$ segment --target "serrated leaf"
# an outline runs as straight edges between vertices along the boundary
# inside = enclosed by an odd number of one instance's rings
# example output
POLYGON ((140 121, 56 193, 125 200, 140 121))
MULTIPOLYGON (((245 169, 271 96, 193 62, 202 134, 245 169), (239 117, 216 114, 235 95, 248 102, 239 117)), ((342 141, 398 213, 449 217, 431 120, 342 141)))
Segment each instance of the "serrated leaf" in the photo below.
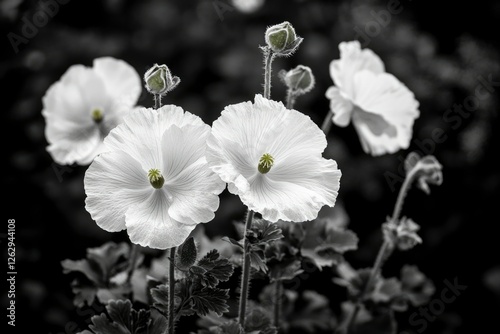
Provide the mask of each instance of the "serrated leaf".
POLYGON ((110 321, 104 313, 100 315, 96 315, 91 318, 92 324, 88 327, 96 334, 131 334, 127 328, 122 325, 110 321))
POLYGON ((206 270, 205 274, 197 276, 201 279, 201 283, 205 286, 211 287, 215 287, 219 282, 224 282, 228 280, 231 276, 234 269, 227 259, 221 258, 217 250, 212 250, 204 257, 198 261, 197 266, 202 268, 206 270))
POLYGON ((154 309, 151 309, 150 314, 150 318, 151 320, 148 326, 148 334, 162 334, 165 332, 165 328, 167 328, 168 322, 165 316, 164 317, 161 313, 154 309))
POLYGON ((202 289, 197 291, 193 291, 191 298, 193 302, 192 308, 199 316, 203 316, 207 315, 210 311, 214 312, 221 317, 223 313, 229 310, 227 303, 229 296, 229 289, 221 289, 215 288, 205 287, 202 289))
POLYGON ((266 273, 268 272, 268 268, 263 259, 264 257, 263 252, 251 251, 249 255, 250 256, 251 266, 255 269, 262 272, 266 273))
POLYGON ((193 237, 189 237, 185 242, 178 247, 176 266, 181 270, 188 270, 196 262, 197 256, 197 250, 195 242, 193 237))
POLYGON ((251 230, 246 233, 253 236, 250 240, 252 244, 266 244, 272 241, 278 240, 283 238, 282 231, 276 223, 272 223, 266 220, 262 219, 254 219, 251 230))
POLYGON ((97 298, 101 303, 106 304, 111 300, 122 299, 126 299, 128 294, 129 295, 131 291, 131 287, 128 285, 122 285, 124 286, 119 286, 108 288, 98 288, 96 294, 97 298))
POLYGON ((150 316, 150 312, 146 310, 142 309, 138 311, 132 310, 130 327, 132 334, 141 334, 146 332, 148 327, 150 316))
POLYGON ((112 321, 126 328, 128 328, 131 322, 130 315, 132 307, 130 300, 111 300, 106 307, 108 314, 112 321))

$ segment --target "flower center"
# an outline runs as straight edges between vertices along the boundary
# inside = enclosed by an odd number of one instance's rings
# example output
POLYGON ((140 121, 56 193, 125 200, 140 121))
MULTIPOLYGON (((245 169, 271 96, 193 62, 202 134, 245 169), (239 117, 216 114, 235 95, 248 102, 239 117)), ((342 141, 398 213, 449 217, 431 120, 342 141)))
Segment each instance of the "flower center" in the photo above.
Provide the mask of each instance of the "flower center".
POLYGON ((100 123, 103 119, 103 112, 100 108, 96 108, 92 110, 91 115, 91 116, 95 123, 100 123))
POLYGON ((161 173, 159 169, 150 169, 148 172, 148 177, 151 184, 155 189, 161 189, 164 184, 164 178, 161 173))
POLYGON ((274 164, 274 158, 268 153, 264 153, 266 154, 263 154, 259 161, 258 166, 258 170, 261 174, 265 174, 269 172, 271 168, 274 164))

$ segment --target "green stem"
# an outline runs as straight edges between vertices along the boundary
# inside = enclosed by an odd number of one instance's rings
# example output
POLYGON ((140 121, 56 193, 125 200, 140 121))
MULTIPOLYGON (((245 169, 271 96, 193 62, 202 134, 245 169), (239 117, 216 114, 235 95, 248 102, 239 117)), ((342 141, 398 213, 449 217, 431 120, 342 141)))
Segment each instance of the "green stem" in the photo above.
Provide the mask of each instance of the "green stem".
POLYGON ((269 99, 270 99, 271 93, 271 83, 272 63, 273 61, 275 56, 273 52, 268 47, 264 52, 264 98, 269 99))
POLYGON ((136 264, 139 252, 139 246, 136 244, 132 243, 131 246, 129 257, 129 264, 127 272, 127 278, 126 283, 130 283, 136 264))
MULTIPOLYGON (((385 260, 387 259, 390 254, 386 254, 392 250, 388 241, 384 240, 384 241, 379 250, 374 264, 370 273, 370 275, 364 289, 357 302, 346 323, 347 333, 351 330, 353 324, 360 309, 362 301, 370 289, 377 274, 381 269, 385 260)), ((407 175, 400 189, 392 214, 391 219, 394 223, 398 224, 398 220, 401 213, 405 198, 416 175, 416 170, 412 169, 407 175)))
POLYGON ((239 322, 243 329, 245 325, 246 307, 248 296, 250 273, 251 266, 250 251, 250 245, 246 235, 248 230, 250 229, 253 221, 254 213, 252 210, 248 210, 247 217, 245 226, 244 237, 244 245, 243 264, 241 286, 240 298, 239 311, 239 322))
POLYGON ((175 257, 176 247, 172 247, 170 250, 169 263, 169 283, 168 306, 168 334, 175 334, 175 327, 174 323, 175 317, 175 257))
POLYGON ((332 126, 332 122, 333 112, 330 110, 329 110, 322 124, 322 126, 321 128, 325 135, 325 136, 328 135, 329 132, 332 126))
POLYGON ((275 283, 274 307, 274 327, 279 328, 281 316, 282 302, 283 289, 283 285, 281 280, 277 280, 275 283))

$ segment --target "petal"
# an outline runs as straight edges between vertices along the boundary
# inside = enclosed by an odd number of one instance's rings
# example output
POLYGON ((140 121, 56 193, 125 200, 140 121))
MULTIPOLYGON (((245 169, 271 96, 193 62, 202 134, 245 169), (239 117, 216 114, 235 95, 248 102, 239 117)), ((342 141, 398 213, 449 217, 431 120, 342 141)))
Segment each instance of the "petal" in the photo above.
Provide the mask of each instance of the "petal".
POLYGON ((61 80, 52 85, 47 91, 43 98, 43 109, 42 113, 48 121, 54 119, 62 119, 78 123, 88 124, 93 123, 91 116, 92 109, 100 108, 105 111, 111 105, 112 101, 107 92, 104 84, 100 77, 89 69, 81 65, 76 65, 69 68, 67 72, 62 76, 61 80))
POLYGON ((340 55, 340 59, 334 60, 330 63, 330 74, 336 86, 340 88, 348 97, 351 97, 355 89, 353 82, 353 77, 356 72, 363 70, 368 70, 374 73, 381 73, 385 72, 384 64, 378 56, 370 49, 361 49, 359 41, 353 41, 349 42, 343 42, 339 44, 340 55))
POLYGON ((174 125, 165 131, 162 141, 163 157, 163 171, 165 179, 165 187, 172 198, 169 213, 175 220, 187 224, 195 224, 212 220, 219 205, 218 195, 224 190, 225 184, 208 166, 205 156, 206 146, 206 140, 211 128, 205 124, 201 125, 186 125, 182 129, 174 125))
POLYGON ((51 144, 46 148, 56 163, 63 165, 77 163, 81 165, 87 165, 94 159, 99 152, 102 142, 102 138, 99 129, 94 126, 84 128, 74 124, 73 122, 62 121, 54 122, 52 126, 47 126, 45 130, 46 136, 51 144))
POLYGON ((128 209, 125 217, 127 230, 131 241, 142 246, 161 249, 165 249, 178 246, 184 242, 196 225, 182 224, 172 219, 168 213, 170 202, 169 196, 164 189, 153 191, 148 198, 141 203, 133 206, 128 209))
POLYGON ((324 205, 334 206, 338 193, 341 174, 335 161, 318 157, 303 161, 297 161, 277 166, 265 175, 257 175, 251 183, 251 190, 239 196, 250 209, 261 213, 263 218, 273 222, 280 220, 299 222, 312 220, 316 218, 320 209, 324 205))
POLYGON ((334 115, 333 114, 332 122, 341 127, 346 127, 350 122, 352 114, 353 109, 353 105, 350 100, 343 96, 342 92, 335 86, 330 86, 326 93, 326 97, 330 100, 330 108, 334 115))
POLYGON ((186 125, 190 124, 197 125, 204 125, 203 121, 198 117, 182 110, 182 108, 171 105, 168 105, 156 110, 149 108, 142 108, 136 111, 132 111, 124 120, 124 122, 111 131, 104 141, 107 150, 120 150, 128 153, 135 159, 140 162, 145 170, 162 167, 162 156, 161 141, 164 133, 170 126, 175 125, 181 128, 186 125))
POLYGON ((95 159, 86 172, 84 180, 85 191, 87 196, 86 201, 86 208, 98 225, 105 230, 111 232, 121 230, 125 228, 125 215, 128 209, 143 202, 148 199, 155 190, 151 186, 147 177, 147 172, 142 169, 141 165, 126 152, 118 151, 103 153, 95 159))
POLYGON ((121 103, 131 106, 135 105, 141 93, 142 87, 140 77, 134 68, 124 61, 110 57, 102 57, 94 60, 93 65, 94 70, 102 79, 106 86, 106 88, 110 95, 115 99, 119 99, 121 103))
POLYGON ((357 89, 354 101, 358 108, 354 111, 352 121, 360 137, 365 152, 375 155, 393 153, 402 148, 408 148, 412 135, 412 129, 414 121, 419 115, 419 104, 411 91, 391 74, 384 73, 376 75, 368 71, 363 71, 356 74, 354 79, 357 89))
POLYGON ((212 132, 207 142, 207 160, 210 166, 224 181, 229 183, 229 191, 236 194, 247 191, 249 185, 248 180, 258 174, 257 167, 261 156, 266 153, 270 154, 277 160, 284 159, 288 156, 306 150, 312 155, 321 154, 326 146, 326 139, 323 133, 309 117, 295 110, 288 110, 280 103, 265 99, 260 95, 256 95, 254 104, 246 102, 226 107, 219 118, 213 123, 212 132))

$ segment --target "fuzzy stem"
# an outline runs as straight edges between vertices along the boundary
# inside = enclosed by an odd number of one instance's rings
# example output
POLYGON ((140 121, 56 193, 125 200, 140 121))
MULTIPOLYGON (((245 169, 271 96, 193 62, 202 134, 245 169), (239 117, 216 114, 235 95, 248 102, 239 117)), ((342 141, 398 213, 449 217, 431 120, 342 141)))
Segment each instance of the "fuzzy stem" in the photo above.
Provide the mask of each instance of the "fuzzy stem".
POLYGON ((293 109, 294 106, 296 101, 297 95, 292 89, 288 89, 287 92, 286 104, 286 108, 290 110, 293 109))
POLYGON ((322 124, 322 126, 321 128, 325 135, 325 136, 328 135, 332 125, 332 121, 333 113, 331 110, 329 110, 322 124))
POLYGON ((139 246, 136 244, 132 243, 131 246, 129 257, 129 264, 127 272, 127 278, 126 283, 130 283, 136 264, 138 258, 139 250, 139 246))
POLYGON ((162 105, 162 100, 161 102, 162 96, 159 94, 154 94, 153 97, 154 95, 154 100, 155 106, 154 104, 154 109, 159 109, 162 105))
POLYGON ((250 245, 248 240, 246 236, 247 232, 251 227, 253 221, 254 213, 252 210, 248 210, 247 217, 245 226, 244 237, 244 243, 243 266, 241 284, 240 300, 239 309, 239 322, 243 329, 245 325, 246 307, 248 296, 250 273, 251 266, 250 251, 250 245))
POLYGON ((170 250, 169 265, 169 283, 168 306, 168 334, 175 334, 175 327, 174 323, 175 317, 175 295, 174 297, 175 291, 175 257, 176 247, 172 247, 170 250))
MULTIPOLYGON (((379 250, 375 261, 364 289, 357 302, 346 323, 347 333, 351 330, 353 324, 360 309, 362 301, 372 285, 376 275, 381 269, 384 262, 390 254, 387 252, 391 250, 389 242, 385 240, 384 241, 379 250)), ((391 218, 391 221, 397 224, 400 222, 398 220, 401 213, 405 198, 414 180, 417 171, 413 168, 407 175, 400 189, 391 218)))
POLYGON ((275 283, 274 307, 274 327, 279 328, 281 316, 282 302, 283 289, 283 285, 281 280, 277 280, 275 283))
POLYGON ((264 92, 263 94, 265 99, 270 99, 271 93, 271 83, 272 63, 273 61, 275 56, 273 52, 273 51, 268 48, 267 47, 264 51, 264 92))

